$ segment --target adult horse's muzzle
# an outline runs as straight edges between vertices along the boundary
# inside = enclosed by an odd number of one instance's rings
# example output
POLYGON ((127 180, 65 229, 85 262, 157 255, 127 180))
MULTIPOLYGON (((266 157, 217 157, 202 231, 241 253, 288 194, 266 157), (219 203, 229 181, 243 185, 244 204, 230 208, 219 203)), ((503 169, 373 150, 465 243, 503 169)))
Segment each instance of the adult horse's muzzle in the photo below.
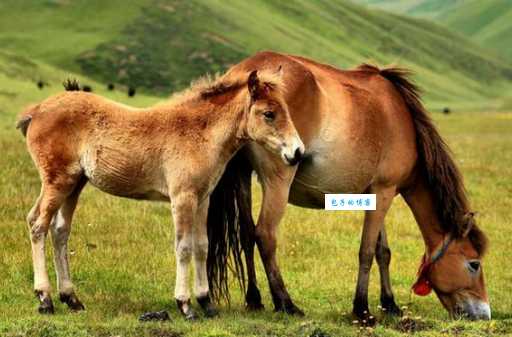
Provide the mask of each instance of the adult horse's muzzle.
POLYGON ((302 159, 304 155, 305 149, 304 150, 304 145, 298 137, 293 140, 292 146, 284 146, 281 152, 282 159, 283 159, 285 163, 291 166, 294 166, 298 164, 302 159))
POLYGON ((454 315, 457 318, 461 317, 462 318, 466 318, 472 320, 491 320, 491 310, 489 304, 481 300, 474 300, 470 299, 466 301, 461 305, 458 305, 455 310, 454 315))

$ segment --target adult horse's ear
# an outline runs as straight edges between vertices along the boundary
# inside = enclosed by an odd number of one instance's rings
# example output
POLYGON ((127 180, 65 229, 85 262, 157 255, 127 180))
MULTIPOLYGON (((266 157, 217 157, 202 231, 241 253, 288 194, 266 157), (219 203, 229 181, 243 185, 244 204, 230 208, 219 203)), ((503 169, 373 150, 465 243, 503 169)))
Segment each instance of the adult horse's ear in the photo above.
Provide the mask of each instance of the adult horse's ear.
POLYGON ((462 232, 462 237, 466 237, 469 233, 476 223, 475 217, 477 213, 475 212, 469 212, 465 214, 463 219, 464 223, 464 227, 465 226, 462 232))
POLYGON ((260 89, 260 82, 257 74, 257 70, 255 70, 250 73, 248 80, 248 89, 252 99, 255 100, 258 98, 260 89))

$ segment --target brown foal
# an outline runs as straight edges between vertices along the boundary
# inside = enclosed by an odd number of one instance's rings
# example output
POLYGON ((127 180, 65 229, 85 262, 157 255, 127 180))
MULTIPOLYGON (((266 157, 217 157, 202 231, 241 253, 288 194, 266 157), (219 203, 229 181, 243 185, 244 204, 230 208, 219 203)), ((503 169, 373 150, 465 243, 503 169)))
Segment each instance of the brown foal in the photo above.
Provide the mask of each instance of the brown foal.
POLYGON ((39 300, 41 313, 54 313, 45 255, 45 240, 50 230, 55 252, 55 261, 60 299, 73 310, 85 309, 76 294, 71 280, 67 255, 67 242, 70 234, 72 217, 81 191, 87 182, 107 193, 128 198, 152 200, 172 201, 172 213, 175 227, 176 271, 175 297, 180 311, 188 320, 197 317, 191 306, 188 276, 190 263, 193 256, 195 264, 195 295, 207 317, 218 313, 210 300, 206 263, 208 248, 206 220, 210 195, 222 175, 227 163, 238 150, 250 141, 260 144, 266 150, 279 156, 285 165, 295 165, 303 152, 304 147, 291 120, 286 103, 283 98, 282 71, 254 71, 241 77, 200 82, 168 102, 144 109, 131 108, 90 93, 74 91, 65 92, 49 98, 23 112, 17 125, 26 137, 28 149, 39 172, 42 184, 40 195, 28 215, 34 272, 34 289, 39 300))

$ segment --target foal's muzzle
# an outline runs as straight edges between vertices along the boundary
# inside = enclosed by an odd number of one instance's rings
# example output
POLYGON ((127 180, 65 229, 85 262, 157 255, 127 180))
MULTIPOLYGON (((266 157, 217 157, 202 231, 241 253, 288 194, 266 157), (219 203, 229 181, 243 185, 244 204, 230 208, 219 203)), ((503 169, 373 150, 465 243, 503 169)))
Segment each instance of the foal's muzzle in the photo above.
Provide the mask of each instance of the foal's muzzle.
POLYGON ((293 156, 291 157, 289 157, 285 154, 284 156, 286 161, 290 166, 294 166, 298 164, 302 159, 303 158, 303 154, 301 150, 298 147, 295 151, 293 156))
POLYGON ((287 165, 294 166, 298 164, 304 156, 305 148, 304 144, 298 136, 294 136, 288 144, 284 143, 281 149, 281 156, 283 160, 287 165))

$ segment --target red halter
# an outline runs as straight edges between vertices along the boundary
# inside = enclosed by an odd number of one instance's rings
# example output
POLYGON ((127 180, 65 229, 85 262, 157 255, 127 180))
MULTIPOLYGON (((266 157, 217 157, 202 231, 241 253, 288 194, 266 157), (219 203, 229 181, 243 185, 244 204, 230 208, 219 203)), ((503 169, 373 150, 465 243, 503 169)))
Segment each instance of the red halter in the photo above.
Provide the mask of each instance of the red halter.
POLYGON ((448 247, 452 240, 451 236, 448 233, 444 238, 442 243, 440 247, 434 251, 434 253, 429 257, 427 252, 423 255, 421 264, 417 273, 418 277, 415 283, 413 284, 412 289, 415 294, 421 296, 426 296, 432 291, 432 287, 429 280, 429 274, 432 267, 434 263, 440 259, 445 253, 448 247))

